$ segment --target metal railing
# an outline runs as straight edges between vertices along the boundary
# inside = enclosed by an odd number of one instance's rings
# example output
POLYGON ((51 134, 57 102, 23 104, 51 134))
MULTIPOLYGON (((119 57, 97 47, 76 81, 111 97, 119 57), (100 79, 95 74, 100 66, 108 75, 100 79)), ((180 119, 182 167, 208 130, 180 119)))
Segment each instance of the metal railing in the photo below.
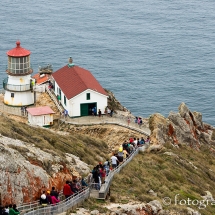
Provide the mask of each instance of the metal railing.
MULTIPOLYGON (((42 205, 39 204, 41 203, 39 202, 41 201, 37 200, 29 203, 24 203, 21 205, 17 206, 17 209, 22 212, 24 211, 31 210, 35 210, 42 205)), ((61 201, 62 201, 64 200, 64 196, 63 191, 62 189, 59 193, 59 196, 58 196, 61 201)), ((92 188, 93 183, 89 183, 91 184, 89 186, 90 190, 94 188, 92 188)), ((86 181, 87 180, 87 176, 84 180, 86 181)))
POLYGON ((62 108, 59 104, 57 100, 56 96, 53 95, 52 90, 53 89, 49 89, 48 85, 46 85, 46 91, 49 95, 50 97, 53 101, 57 107, 61 114, 63 110, 62 108))
POLYGON ((39 69, 38 69, 40 73, 44 73, 49 72, 49 73, 53 71, 53 69, 52 65, 48 64, 47 66, 42 66, 44 67, 39 66, 39 69))
POLYGON ((35 208, 39 207, 40 203, 39 200, 36 201, 28 203, 25 203, 17 207, 17 209, 21 212, 29 210, 33 210, 35 208))
POLYGON ((61 117, 60 120, 64 122, 69 124, 80 125, 93 125, 91 124, 98 125, 109 124, 118 125, 141 133, 147 136, 151 135, 150 134, 150 129, 144 125, 140 126, 137 123, 133 122, 128 125, 125 117, 119 117, 116 115, 113 117, 104 116, 100 117, 102 118, 90 116, 86 117, 74 118, 66 117, 61 117))
POLYGON ((128 124, 128 116, 126 116, 122 114, 120 112, 116 114, 113 114, 113 118, 116 118, 120 120, 121 121, 125 122, 128 126, 132 126, 138 128, 140 128, 144 126, 145 124, 143 121, 142 124, 135 123, 135 117, 133 117, 129 116, 130 121, 128 124))
POLYGON ((67 199, 64 200, 60 202, 55 205, 41 206, 38 207, 40 208, 35 208, 32 210, 28 212, 23 213, 21 214, 28 215, 55 215, 66 211, 79 204, 87 198, 88 198, 90 194, 90 190, 88 187, 83 189, 78 193, 75 193, 77 194, 71 196, 67 199))
POLYGON ((8 84, 8 78, 5 78, 3 81, 3 87, 5 90, 19 92, 27 91, 32 90, 32 86, 29 82, 29 84, 21 85, 8 84))
MULTIPOLYGON (((31 209, 38 208, 40 205, 40 203, 38 199, 37 201, 35 201, 28 203, 24 203, 21 205, 17 206, 17 209, 20 211, 33 210, 31 209)), ((63 192, 62 190, 59 194, 59 199, 62 200, 63 200, 64 195, 63 197, 63 192)))
MULTIPOLYGON (((95 183, 91 183, 88 187, 83 189, 79 192, 73 195, 67 199, 62 201, 55 205, 41 206, 39 203, 39 201, 28 204, 27 205, 23 204, 23 205, 18 207, 18 209, 23 212, 20 214, 27 215, 53 215, 58 214, 64 212, 80 203, 90 196, 92 190, 95 190, 97 184, 95 183)), ((146 147, 146 145, 144 145, 144 146, 136 148, 134 152, 122 163, 115 168, 114 170, 110 171, 108 175, 105 180, 105 183, 101 185, 99 192, 98 190, 98 194, 94 197, 100 199, 105 199, 109 191, 110 186, 113 178, 115 174, 120 172, 122 168, 130 162, 133 158, 133 157, 139 153, 139 151, 143 151, 146 147)), ((63 198, 63 195, 60 197, 63 198)))
POLYGON ((135 156, 140 152, 138 151, 144 151, 146 147, 146 145, 144 145, 144 146, 136 148, 134 152, 127 157, 125 161, 119 165, 111 171, 110 171, 108 175, 105 179, 105 183, 103 184, 102 185, 99 192, 99 199, 105 199, 109 190, 112 180, 115 174, 120 172, 122 168, 130 162, 133 158, 135 156))

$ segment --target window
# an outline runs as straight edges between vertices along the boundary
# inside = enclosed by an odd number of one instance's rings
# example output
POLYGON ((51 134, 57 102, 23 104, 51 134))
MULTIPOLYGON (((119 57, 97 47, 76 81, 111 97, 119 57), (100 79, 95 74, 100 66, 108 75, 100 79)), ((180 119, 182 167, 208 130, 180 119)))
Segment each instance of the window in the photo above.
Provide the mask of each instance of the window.
POLYGON ((8 64, 8 68, 11 73, 18 74, 23 74, 29 72, 30 66, 30 56, 25 56, 27 57, 14 58, 16 57, 9 57, 8 64))
POLYGON ((14 98, 14 93, 11 93, 11 98, 14 98))
POLYGON ((90 100, 90 93, 87 93, 86 95, 86 99, 89 100, 90 100))
POLYGON ((64 95, 64 103, 66 106, 66 97, 64 95))

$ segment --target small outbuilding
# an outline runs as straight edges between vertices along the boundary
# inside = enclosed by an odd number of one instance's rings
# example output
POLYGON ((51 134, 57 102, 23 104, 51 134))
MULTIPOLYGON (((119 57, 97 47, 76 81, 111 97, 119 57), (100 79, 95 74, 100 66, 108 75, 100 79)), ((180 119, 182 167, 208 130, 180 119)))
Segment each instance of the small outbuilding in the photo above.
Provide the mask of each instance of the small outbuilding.
POLYGON ((48 106, 42 106, 44 107, 39 107, 27 108, 28 116, 28 120, 30 124, 35 125, 41 126, 44 127, 50 127, 48 126, 53 125, 53 115, 55 112, 48 106))

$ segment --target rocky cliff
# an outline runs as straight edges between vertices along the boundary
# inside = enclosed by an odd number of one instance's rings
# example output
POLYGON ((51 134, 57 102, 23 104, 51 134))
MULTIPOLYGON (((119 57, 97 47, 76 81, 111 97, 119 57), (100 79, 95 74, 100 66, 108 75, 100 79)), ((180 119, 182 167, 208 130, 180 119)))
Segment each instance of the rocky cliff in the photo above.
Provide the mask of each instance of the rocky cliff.
POLYGON ((131 136, 141 137, 140 133, 118 126, 109 125, 103 126, 99 125, 91 126, 76 126, 65 124, 61 126, 60 130, 53 130, 30 126, 26 124, 11 119, 4 115, 0 115, 0 148, 1 152, 0 163, 0 182, 1 204, 12 203, 20 204, 33 201, 39 198, 41 191, 49 189, 54 186, 61 191, 66 179, 71 179, 80 175, 86 175, 93 166, 99 162, 105 160, 113 150, 118 148, 123 141, 131 136))
POLYGON ((181 103, 178 109, 179 111, 178 113, 170 112, 167 118, 157 113, 150 116, 149 121, 149 127, 151 131, 151 142, 153 145, 150 150, 161 148, 164 143, 170 143, 176 145, 184 144, 196 149, 199 150, 202 144, 206 144, 210 147, 213 152, 214 148, 215 142, 213 139, 214 128, 207 124, 202 122, 202 114, 198 112, 191 112, 185 103, 181 103))
POLYGON ((108 105, 109 109, 113 109, 116 113, 118 110, 121 111, 130 112, 126 107, 122 106, 120 102, 116 99, 115 95, 109 90, 105 89, 106 93, 107 91, 108 97, 108 105))
POLYGON ((65 160, 61 157, 55 152, 51 150, 42 150, 34 145, 18 140, 2 136, 0 136, 0 149, 1 153, 0 162, 0 181, 1 203, 6 204, 13 203, 20 204, 24 202, 30 202, 36 200, 40 197, 42 190, 50 190, 52 186, 55 186, 57 190, 61 191, 66 179, 72 179, 79 176, 79 173, 85 173, 89 172, 89 168, 87 164, 83 162, 77 157, 71 154, 66 153, 65 160))
MULTIPOLYGON (((71 179, 81 174, 87 174, 90 168, 86 163, 94 165, 96 162, 104 160, 112 150, 117 149, 122 142, 130 137, 141 137, 142 135, 129 129, 111 125, 105 125, 77 126, 65 124, 61 125, 61 131, 54 130, 52 133, 46 129, 31 128, 25 124, 17 123, 2 116, 0 116, 0 145, 1 154, 0 161, 0 188, 2 204, 13 202, 18 204, 35 200, 39 198, 42 190, 49 189, 54 186, 60 191, 66 179, 71 179)), ((127 214, 142 214, 149 215, 161 213, 162 209, 161 204, 149 198, 148 202, 146 193, 149 188, 158 192, 158 197, 162 198, 171 182, 171 193, 177 181, 185 183, 187 179, 199 189, 200 180, 204 175, 204 179, 209 178, 208 184, 213 184, 214 180, 213 173, 213 159, 210 158, 207 168, 199 166, 189 162, 190 155, 188 150, 186 159, 175 155, 178 151, 173 150, 179 147, 173 147, 174 146, 187 145, 198 150, 203 146, 208 146, 213 153, 215 136, 214 127, 202 122, 202 117, 201 113, 195 112, 191 112, 183 102, 179 107, 179 112, 175 113, 171 112, 167 118, 159 114, 154 114, 149 117, 149 125, 151 132, 151 142, 150 151, 161 149, 165 144, 169 144, 173 149, 167 149, 165 152, 160 150, 161 154, 149 155, 145 158, 141 155, 136 157, 137 161, 136 165, 129 164, 135 172, 131 174, 131 170, 127 171, 125 175, 121 172, 122 177, 116 185, 113 181, 112 192, 115 196, 122 182, 130 187, 127 193, 120 192, 120 195, 129 196, 133 191, 135 198, 141 196, 140 200, 151 203, 140 205, 139 203, 127 209, 127 206, 120 206, 110 208, 108 214, 127 214), (196 165, 200 169, 198 178, 195 173, 194 177, 190 175, 192 171, 196 171, 196 165), (175 165, 168 170, 169 164, 164 165, 163 162, 172 159, 170 163, 175 165), (137 186, 135 180, 139 183, 145 181, 145 187, 137 186), (163 187, 158 183, 163 183, 166 179, 168 186, 163 187), (185 171, 187 171, 187 176, 183 176, 185 171), (175 174, 171 173, 174 168, 175 174), (204 169, 209 171, 204 173, 204 169), (114 187, 118 188, 114 192, 114 187), (166 159, 167 155, 171 158, 166 159), (180 161, 183 165, 179 166, 180 161), (183 173, 178 174, 181 170, 183 173), (143 171, 143 167, 147 168, 143 171), (188 170, 184 169, 186 166, 188 170)), ((82 210, 79 214, 102 214, 97 211, 87 211, 82 210)), ((201 166, 203 158, 197 155, 199 159, 201 166)), ((206 191, 206 187, 202 186, 202 191, 206 191)), ((122 202, 128 199, 121 198, 122 202)), ((192 158, 196 163, 198 159, 192 158)), ((177 186, 181 189, 181 184, 177 186)), ((209 190, 214 190, 211 186, 209 190)))

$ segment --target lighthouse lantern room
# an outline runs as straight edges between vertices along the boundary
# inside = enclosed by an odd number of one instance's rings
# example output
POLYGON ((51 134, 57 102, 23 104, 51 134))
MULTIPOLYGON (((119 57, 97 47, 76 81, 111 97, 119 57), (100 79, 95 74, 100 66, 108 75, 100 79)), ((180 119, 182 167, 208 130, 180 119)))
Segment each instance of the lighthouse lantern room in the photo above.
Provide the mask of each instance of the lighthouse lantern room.
POLYGON ((3 88, 5 89, 4 102, 5 104, 13 106, 27 106, 33 104, 34 104, 34 100, 33 83, 34 83, 31 77, 31 72, 32 74, 33 70, 31 67, 30 60, 30 51, 25 49, 20 46, 20 41, 16 41, 16 46, 14 49, 10 50, 7 52, 8 58, 8 65, 6 71, 8 75, 8 77, 7 78, 3 80, 3 88))

